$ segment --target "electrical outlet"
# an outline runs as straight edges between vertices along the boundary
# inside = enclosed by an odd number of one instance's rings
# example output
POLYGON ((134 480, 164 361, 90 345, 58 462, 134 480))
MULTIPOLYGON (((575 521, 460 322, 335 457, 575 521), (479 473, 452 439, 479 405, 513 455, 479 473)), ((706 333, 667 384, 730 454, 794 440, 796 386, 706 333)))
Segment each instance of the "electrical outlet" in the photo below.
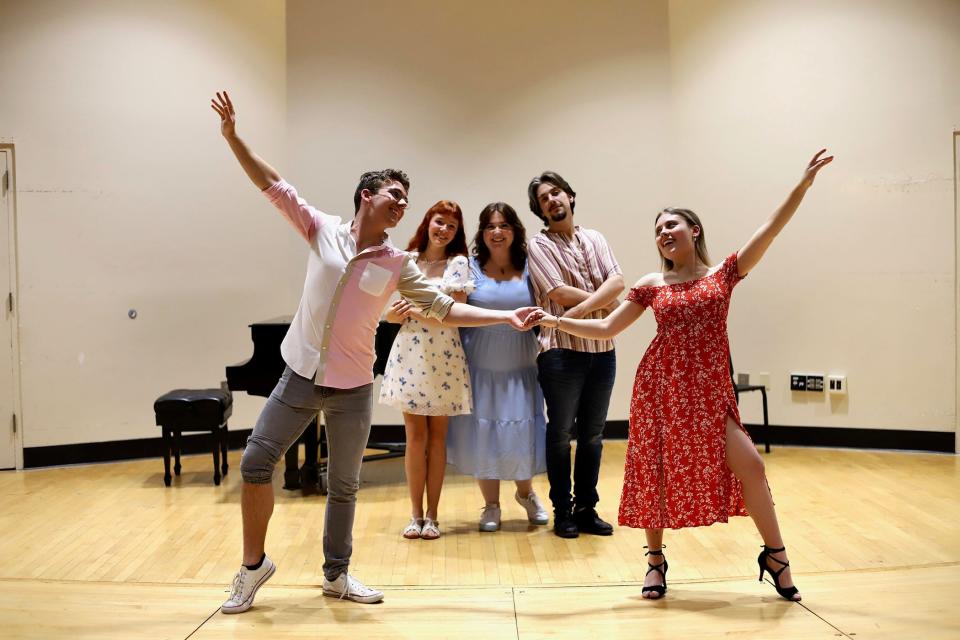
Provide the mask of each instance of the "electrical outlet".
POLYGON ((770 376, 769 372, 760 372, 757 377, 757 384, 761 385, 770 391, 770 376))
POLYGON ((806 390, 810 392, 817 392, 822 393, 824 390, 824 376, 821 374, 811 374, 806 376, 806 390))
POLYGON ((807 378, 805 374, 790 373, 790 391, 806 391, 806 380, 807 378))
POLYGON ((828 392, 832 394, 847 394, 847 385, 846 376, 844 375, 832 374, 828 376, 828 392))
POLYGON ((750 385, 750 375, 751 374, 747 373, 740 372, 736 374, 737 380, 737 385, 750 385))
POLYGON ((824 374, 790 373, 790 391, 805 391, 819 393, 824 392, 824 374))

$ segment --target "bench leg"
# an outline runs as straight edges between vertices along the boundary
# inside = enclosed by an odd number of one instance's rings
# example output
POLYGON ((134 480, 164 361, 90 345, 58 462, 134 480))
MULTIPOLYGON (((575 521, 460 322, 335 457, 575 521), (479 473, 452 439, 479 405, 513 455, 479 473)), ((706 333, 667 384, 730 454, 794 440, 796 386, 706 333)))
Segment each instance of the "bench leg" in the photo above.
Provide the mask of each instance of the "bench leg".
POLYGON ((174 455, 175 457, 174 472, 178 477, 181 473, 181 464, 180 460, 181 448, 181 433, 178 429, 173 431, 174 447, 174 455))
POLYGON ((763 416, 763 422, 766 434, 765 447, 765 453, 769 454, 771 450, 770 441, 770 436, 768 418, 767 396, 765 388, 761 388, 763 416))
POLYGON ((170 471, 170 460, 171 438, 171 431, 166 428, 162 428, 162 442, 164 465, 164 483, 167 487, 171 486, 172 477, 170 471))

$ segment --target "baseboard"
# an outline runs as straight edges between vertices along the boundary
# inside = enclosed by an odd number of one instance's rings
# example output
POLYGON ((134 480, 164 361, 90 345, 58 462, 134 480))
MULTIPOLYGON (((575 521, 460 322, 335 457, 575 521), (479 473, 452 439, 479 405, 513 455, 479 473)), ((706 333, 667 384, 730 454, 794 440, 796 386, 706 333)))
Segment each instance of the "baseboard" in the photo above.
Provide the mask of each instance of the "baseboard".
MULTIPOLYGON (((940 432, 867 428, 818 427, 800 426, 784 426, 770 425, 765 427, 761 424, 744 424, 753 441, 760 444, 869 449, 885 449, 956 453, 955 432, 940 432)), ((628 422, 624 420, 607 421, 604 435, 607 439, 626 438, 628 433, 628 422)))
MULTIPOLYGON (((89 443, 24 448, 24 467, 29 468, 114 461, 155 457, 159 459, 162 455, 162 437, 89 443)), ((181 450, 183 454, 212 453, 211 434, 207 433, 181 435, 181 450)), ((240 449, 245 445, 247 437, 251 434, 252 429, 229 430, 228 445, 230 449, 240 449)))
MULTIPOLYGON (((760 444, 832 447, 864 449, 888 449, 956 453, 955 433, 941 432, 862 428, 784 426, 745 424, 754 441, 760 444)), ((159 457, 162 451, 162 437, 140 439, 24 448, 24 467, 29 468, 159 457)), ((397 443, 405 441, 404 425, 373 425, 369 441, 397 443)), ((182 436, 181 452, 191 454, 211 452, 210 434, 190 434, 182 436)), ((624 420, 607 421, 604 437, 610 439, 626 439, 628 432, 628 422, 624 420)), ((251 432, 250 428, 229 431, 229 445, 231 449, 241 449, 251 432)))

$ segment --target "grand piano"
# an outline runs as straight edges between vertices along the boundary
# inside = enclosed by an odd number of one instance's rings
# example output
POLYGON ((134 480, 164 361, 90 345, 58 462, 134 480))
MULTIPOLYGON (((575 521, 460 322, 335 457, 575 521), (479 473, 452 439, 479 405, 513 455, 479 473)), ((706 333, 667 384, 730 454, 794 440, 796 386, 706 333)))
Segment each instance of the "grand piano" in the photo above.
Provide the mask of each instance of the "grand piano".
MULTIPOLYGON (((280 345, 290 325, 293 316, 282 316, 249 325, 254 346, 253 354, 246 362, 226 367, 227 386, 233 392, 244 391, 250 395, 269 397, 286 367, 280 352, 280 345)), ((315 417, 300 438, 285 454, 284 489, 293 490, 299 489, 306 495, 316 493, 326 494, 326 483, 325 478, 327 449, 325 437, 315 417), (298 469, 298 443, 304 443, 305 463, 298 469)), ((381 322, 377 332, 375 374, 381 374, 399 325, 381 322)), ((404 444, 369 442, 367 447, 385 452, 365 456, 364 461, 399 457, 404 454, 404 444)))

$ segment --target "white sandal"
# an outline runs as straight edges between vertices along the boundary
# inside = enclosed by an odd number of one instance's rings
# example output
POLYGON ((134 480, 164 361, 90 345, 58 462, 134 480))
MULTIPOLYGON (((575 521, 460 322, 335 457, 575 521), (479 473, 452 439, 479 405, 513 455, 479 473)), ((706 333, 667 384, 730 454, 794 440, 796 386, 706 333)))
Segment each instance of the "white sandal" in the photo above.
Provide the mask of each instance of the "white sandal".
POLYGON ((425 540, 434 540, 440 537, 439 523, 428 517, 423 520, 420 537, 425 540))
POLYGON ((424 521, 416 518, 411 518, 410 523, 406 526, 402 532, 402 537, 406 539, 417 539, 422 537, 422 529, 424 525, 424 521))

